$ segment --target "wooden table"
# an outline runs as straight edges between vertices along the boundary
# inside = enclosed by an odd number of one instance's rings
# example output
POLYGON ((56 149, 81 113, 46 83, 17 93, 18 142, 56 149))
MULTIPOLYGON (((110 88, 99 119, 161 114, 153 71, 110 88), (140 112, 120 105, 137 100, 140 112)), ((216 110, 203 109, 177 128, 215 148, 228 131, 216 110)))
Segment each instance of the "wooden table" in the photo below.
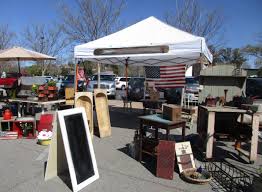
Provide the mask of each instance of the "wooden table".
POLYGON ((186 123, 184 120, 172 121, 167 120, 162 118, 162 115, 158 114, 154 114, 152 115, 141 116, 137 117, 140 119, 139 138, 139 161, 143 160, 142 159, 142 142, 144 129, 144 125, 151 126, 153 126, 155 129, 155 139, 158 140, 158 132, 159 128, 167 130, 166 131, 166 140, 170 140, 169 139, 170 130, 178 128, 182 128, 182 136, 183 142, 185 139, 185 131, 186 123))
MULTIPOLYGON (((197 131, 201 137, 203 136, 203 132, 204 128, 203 128, 207 123, 207 129, 205 134, 207 139, 206 146, 206 158, 208 159, 212 158, 213 152, 213 145, 215 129, 215 119, 216 113, 234 113, 241 114, 243 120, 243 114, 244 114, 248 111, 241 109, 226 107, 217 107, 199 106, 198 109, 198 120, 197 131), (206 120, 205 115, 207 115, 207 119, 206 120)), ((258 134, 259 117, 257 114, 253 114, 252 131, 251 146, 250 157, 250 161, 255 161, 257 157, 258 134)))
POLYGON ((22 110, 20 104, 27 103, 25 104, 29 104, 40 105, 41 107, 41 111, 43 115, 44 113, 44 107, 50 105, 54 105, 56 106, 62 103, 64 103, 67 101, 64 99, 49 101, 37 101, 33 100, 23 99, 15 98, 17 99, 9 99, 9 102, 18 103, 18 117, 21 117, 22 115, 22 110))

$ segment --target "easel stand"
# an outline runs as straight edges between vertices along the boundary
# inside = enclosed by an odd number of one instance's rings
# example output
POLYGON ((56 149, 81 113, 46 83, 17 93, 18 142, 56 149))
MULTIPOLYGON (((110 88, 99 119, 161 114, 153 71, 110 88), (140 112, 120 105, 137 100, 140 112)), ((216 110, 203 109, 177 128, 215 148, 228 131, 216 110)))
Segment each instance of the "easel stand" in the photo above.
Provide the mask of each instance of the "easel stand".
POLYGON ((66 157, 65 152, 62 136, 60 127, 58 123, 57 122, 57 115, 56 113, 55 118, 53 125, 53 135, 49 150, 49 154, 46 168, 45 177, 45 181, 46 181, 60 175, 64 175, 66 171, 68 174, 68 166, 66 157))

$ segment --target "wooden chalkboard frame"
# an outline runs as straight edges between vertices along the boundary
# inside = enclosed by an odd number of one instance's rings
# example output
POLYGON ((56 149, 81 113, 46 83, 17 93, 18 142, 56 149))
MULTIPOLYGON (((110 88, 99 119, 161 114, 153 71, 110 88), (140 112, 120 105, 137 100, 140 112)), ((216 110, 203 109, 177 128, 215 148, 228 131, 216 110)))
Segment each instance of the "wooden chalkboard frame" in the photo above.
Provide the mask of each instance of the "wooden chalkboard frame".
POLYGON ((76 192, 82 189, 99 178, 99 174, 98 172, 96 160, 91 138, 87 119, 86 115, 85 110, 82 106, 78 108, 68 109, 66 110, 58 111, 58 118, 61 130, 64 145, 68 166, 71 180, 73 191, 76 192), (82 182, 78 184, 77 181, 75 169, 73 162, 72 156, 69 143, 68 135, 65 122, 65 117, 71 115, 80 114, 81 112, 83 119, 85 127, 85 131, 87 136, 87 139, 91 157, 93 167, 94 171, 94 175, 90 177, 82 182))

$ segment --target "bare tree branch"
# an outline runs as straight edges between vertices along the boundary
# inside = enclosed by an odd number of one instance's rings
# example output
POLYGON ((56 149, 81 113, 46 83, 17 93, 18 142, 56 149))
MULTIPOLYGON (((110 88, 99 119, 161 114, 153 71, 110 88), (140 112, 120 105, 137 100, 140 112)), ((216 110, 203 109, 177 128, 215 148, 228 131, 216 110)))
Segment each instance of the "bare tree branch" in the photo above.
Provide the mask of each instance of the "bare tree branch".
MULTIPOLYGON (((23 31, 22 36, 22 43, 24 46, 29 48, 35 51, 43 53, 51 56, 58 57, 61 55, 68 44, 68 42, 64 37, 62 27, 58 25, 54 24, 54 25, 50 27, 46 27, 45 25, 37 25, 29 26, 23 31)), ((43 76, 53 62, 51 61, 43 61, 45 62, 40 62, 39 65, 41 65, 42 74, 43 76)))
POLYGON ((224 18, 218 10, 212 10, 208 12, 201 8, 198 2, 194 0, 184 0, 180 6, 176 0, 176 13, 170 12, 166 12, 165 19, 167 23, 187 32, 191 33, 195 35, 205 37, 208 44, 213 46, 217 48, 217 47, 221 45, 223 36, 224 18))
POLYGON ((124 0, 75 0, 77 8, 76 13, 70 11, 70 7, 65 4, 62 5, 62 9, 63 30, 71 42, 84 43, 94 40, 109 34, 109 33, 113 32, 118 22, 119 16, 124 6, 124 0))
POLYGON ((5 49, 11 46, 12 46, 13 41, 15 37, 16 36, 14 32, 10 31, 9 26, 7 25, 0 25, 0 50, 3 49, 5 49))

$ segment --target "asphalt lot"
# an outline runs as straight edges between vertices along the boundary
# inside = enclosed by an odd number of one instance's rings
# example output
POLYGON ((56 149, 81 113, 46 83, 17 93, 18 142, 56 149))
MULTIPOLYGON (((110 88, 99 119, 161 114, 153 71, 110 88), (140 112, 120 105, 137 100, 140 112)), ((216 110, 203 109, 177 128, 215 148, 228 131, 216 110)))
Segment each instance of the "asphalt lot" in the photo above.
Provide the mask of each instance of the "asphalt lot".
MULTIPOLYGON (((101 139, 95 136, 93 142, 100 178, 96 181, 80 191, 115 192, 133 192, 148 191, 152 192, 167 191, 183 191, 187 192, 208 191, 216 191, 213 185, 195 185, 184 182, 179 176, 177 172, 174 172, 174 180, 168 180, 157 178, 152 171, 129 156, 128 151, 127 144, 131 143, 133 139, 135 130, 138 126, 138 121, 137 116, 141 114, 141 103, 137 102, 133 105, 133 111, 124 111, 122 108, 122 101, 110 100, 110 113, 112 129, 112 136, 107 138, 101 139)), ((0 192, 39 192, 52 191, 60 192, 71 191, 69 187, 58 177, 46 182, 44 180, 44 165, 48 156, 48 147, 37 145, 36 140, 22 139, 17 140, 0 141, 0 192)), ((223 145, 220 144, 217 148, 224 149, 222 154, 235 164, 246 169, 248 174, 255 174, 258 166, 262 164, 261 152, 258 160, 253 166, 242 161, 238 161, 234 158, 230 157, 231 154, 237 155, 232 149, 232 143, 227 143, 223 145)), ((194 128, 191 130, 187 130, 186 135, 197 132, 194 128)), ((175 130, 170 134, 177 135, 181 135, 180 130, 175 130)), ((196 163, 198 166, 202 164, 197 161, 196 163)))

